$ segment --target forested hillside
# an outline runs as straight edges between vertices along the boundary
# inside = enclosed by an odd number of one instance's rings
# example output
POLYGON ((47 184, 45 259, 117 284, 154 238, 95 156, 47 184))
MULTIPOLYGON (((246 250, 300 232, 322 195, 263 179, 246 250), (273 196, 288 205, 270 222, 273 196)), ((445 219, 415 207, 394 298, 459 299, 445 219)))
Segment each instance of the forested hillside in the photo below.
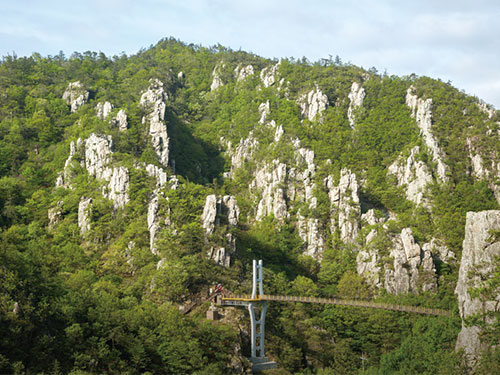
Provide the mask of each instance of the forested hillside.
POLYGON ((417 76, 397 77, 343 63, 339 58, 312 62, 290 58, 276 61, 219 46, 207 48, 167 39, 132 56, 109 56, 92 52, 53 56, 3 57, 0 68, 0 373, 31 374, 242 374, 249 371, 249 324, 246 310, 226 307, 219 322, 204 319, 210 303, 200 303, 187 315, 182 310, 207 296, 208 290, 219 282, 230 292, 248 293, 251 288, 251 259, 263 259, 265 291, 272 295, 339 296, 451 310, 449 317, 433 317, 397 312, 338 306, 270 303, 266 323, 266 354, 280 364, 274 374, 500 374, 499 326, 500 250, 500 112, 440 80, 417 76))

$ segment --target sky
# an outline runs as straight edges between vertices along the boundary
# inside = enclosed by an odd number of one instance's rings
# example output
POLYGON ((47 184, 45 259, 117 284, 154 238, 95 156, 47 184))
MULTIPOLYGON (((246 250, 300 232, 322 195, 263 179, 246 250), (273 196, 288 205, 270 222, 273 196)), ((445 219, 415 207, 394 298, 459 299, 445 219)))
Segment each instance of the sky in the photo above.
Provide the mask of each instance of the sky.
POLYGON ((125 53, 130 55, 157 43, 162 38, 173 37, 187 43, 200 44, 207 47, 218 44, 237 50, 241 49, 268 58, 294 57, 299 58, 306 57, 311 61, 338 55, 344 61, 366 68, 374 67, 381 73, 400 75, 418 74, 440 79, 500 109, 500 0, 420 0, 416 1, 386 0, 245 0, 86 0, 82 1, 42 0, 0 0, 0 56, 12 55, 27 56, 37 52, 44 56, 56 55, 62 50, 68 57, 73 52, 100 51, 109 56, 125 53))

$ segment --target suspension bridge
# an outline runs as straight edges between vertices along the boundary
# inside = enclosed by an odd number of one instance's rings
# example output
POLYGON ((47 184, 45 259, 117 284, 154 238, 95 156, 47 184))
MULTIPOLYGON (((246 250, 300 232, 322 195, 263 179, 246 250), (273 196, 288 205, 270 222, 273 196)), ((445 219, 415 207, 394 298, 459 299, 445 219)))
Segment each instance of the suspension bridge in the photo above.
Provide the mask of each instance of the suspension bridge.
POLYGON ((449 316, 450 312, 446 310, 416 306, 382 303, 372 301, 336 298, 327 298, 303 296, 266 295, 263 291, 263 265, 262 260, 257 261, 253 259, 253 272, 252 295, 246 295, 220 294, 216 296, 216 303, 221 306, 236 306, 247 307, 250 315, 251 331, 251 355, 250 360, 253 365, 253 371, 260 371, 277 367, 276 363, 268 359, 265 355, 265 319, 268 302, 272 301, 279 302, 294 302, 338 305, 389 310, 438 316, 449 316))

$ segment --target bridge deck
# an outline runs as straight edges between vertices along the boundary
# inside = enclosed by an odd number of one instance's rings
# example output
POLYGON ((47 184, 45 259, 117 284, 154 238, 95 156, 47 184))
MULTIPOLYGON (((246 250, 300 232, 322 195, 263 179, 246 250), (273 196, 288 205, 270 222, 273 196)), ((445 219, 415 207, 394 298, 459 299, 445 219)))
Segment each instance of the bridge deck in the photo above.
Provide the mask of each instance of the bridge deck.
POLYGON ((423 314, 442 316, 449 316, 450 312, 446 310, 415 306, 402 305, 360 300, 353 300, 334 298, 308 297, 304 296, 262 295, 264 296, 252 299, 251 295, 229 295, 221 297, 221 305, 245 305, 251 302, 271 301, 286 302, 294 302, 311 303, 328 304, 363 307, 388 310, 409 312, 423 314))

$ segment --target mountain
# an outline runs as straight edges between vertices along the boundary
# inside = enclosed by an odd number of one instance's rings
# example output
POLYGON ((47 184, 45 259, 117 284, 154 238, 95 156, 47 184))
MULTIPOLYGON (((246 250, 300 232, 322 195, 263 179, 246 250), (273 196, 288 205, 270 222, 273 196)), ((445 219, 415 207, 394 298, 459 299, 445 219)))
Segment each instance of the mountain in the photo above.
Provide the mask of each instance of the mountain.
POLYGON ((212 286, 221 282, 227 291, 248 293, 251 286, 251 259, 264 259, 265 293, 370 299, 385 302, 450 309, 450 317, 415 316, 407 313, 336 306, 270 304, 267 321, 266 353, 280 364, 275 373, 324 374, 415 374, 498 373, 500 234, 500 112, 440 80, 417 76, 397 77, 343 63, 339 58, 313 62, 292 59, 272 60, 218 46, 206 48, 167 38, 133 56, 109 56, 91 52, 55 56, 3 57, 0 66, 0 330, 0 373, 68 373, 241 374, 249 370, 249 327, 243 310, 224 309, 222 321, 212 322, 203 319, 210 303, 203 301, 212 286))

